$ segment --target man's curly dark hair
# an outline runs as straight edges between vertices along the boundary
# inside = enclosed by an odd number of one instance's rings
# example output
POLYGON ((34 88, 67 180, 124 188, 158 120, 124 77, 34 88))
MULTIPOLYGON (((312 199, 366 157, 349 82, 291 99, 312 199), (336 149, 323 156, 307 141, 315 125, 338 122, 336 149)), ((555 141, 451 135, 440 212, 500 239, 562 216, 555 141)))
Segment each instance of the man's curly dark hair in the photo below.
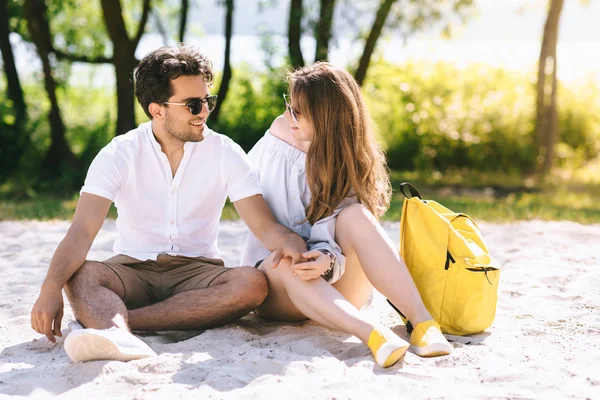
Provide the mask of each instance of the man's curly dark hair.
POLYGON ((154 102, 160 104, 167 101, 174 93, 169 81, 183 75, 201 75, 208 84, 212 84, 214 77, 211 61, 195 47, 182 43, 176 46, 164 46, 146 55, 140 62, 135 73, 135 95, 147 116, 152 119, 148 106, 154 102))

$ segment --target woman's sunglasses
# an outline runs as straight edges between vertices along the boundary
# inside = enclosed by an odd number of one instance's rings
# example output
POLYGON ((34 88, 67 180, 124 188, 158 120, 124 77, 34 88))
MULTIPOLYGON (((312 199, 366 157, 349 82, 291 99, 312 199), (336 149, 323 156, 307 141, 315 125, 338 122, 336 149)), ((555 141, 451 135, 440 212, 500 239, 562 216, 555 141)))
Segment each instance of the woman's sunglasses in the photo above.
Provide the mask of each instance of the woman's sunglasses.
POLYGON ((184 106, 188 107, 192 115, 198 115, 202 110, 203 103, 207 104, 208 111, 211 112, 215 109, 217 103, 218 95, 212 95, 202 99, 196 98, 189 101, 185 103, 177 102, 165 102, 162 104, 177 105, 184 106))
POLYGON ((291 116, 292 120, 296 123, 300 122, 299 121, 297 113, 292 109, 291 104, 291 97, 287 94, 283 94, 283 96, 287 111, 288 111, 291 116))

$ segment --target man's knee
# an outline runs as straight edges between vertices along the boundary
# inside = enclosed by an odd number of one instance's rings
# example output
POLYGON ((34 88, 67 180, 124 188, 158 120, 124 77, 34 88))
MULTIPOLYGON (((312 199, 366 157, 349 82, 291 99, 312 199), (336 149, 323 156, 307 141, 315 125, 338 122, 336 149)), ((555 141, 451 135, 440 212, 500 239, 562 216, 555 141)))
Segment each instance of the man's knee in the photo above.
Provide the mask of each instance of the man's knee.
POLYGON ((70 278, 64 287, 68 297, 72 299, 81 295, 94 286, 102 286, 106 287, 110 286, 109 283, 107 267, 102 263, 94 261, 86 261, 70 278))
POLYGON ((67 282, 64 288, 68 296, 70 297, 74 295, 81 289, 88 284, 93 281, 93 261, 87 261, 78 269, 77 269, 67 282))
POLYGON ((238 302, 251 309, 258 307, 265 299, 268 293, 268 286, 266 278, 264 274, 255 268, 249 267, 239 267, 225 275, 230 275, 226 283, 232 286, 232 288, 238 302))

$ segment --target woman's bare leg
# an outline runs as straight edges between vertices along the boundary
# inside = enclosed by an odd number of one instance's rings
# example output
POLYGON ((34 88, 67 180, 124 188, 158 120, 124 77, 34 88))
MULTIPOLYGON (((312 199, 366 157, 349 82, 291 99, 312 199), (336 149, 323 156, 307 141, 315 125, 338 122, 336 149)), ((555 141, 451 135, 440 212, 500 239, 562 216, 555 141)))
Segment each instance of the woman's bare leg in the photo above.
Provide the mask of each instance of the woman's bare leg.
POLYGON ((267 298, 257 311, 259 316, 270 319, 285 321, 299 321, 308 318, 330 329, 345 332, 356 336, 367 344, 370 333, 378 327, 370 322, 361 314, 357 308, 328 283, 321 278, 305 281, 297 276, 293 276, 289 259, 284 259, 277 268, 272 269, 272 260, 269 256, 259 268, 266 274, 269 286, 269 290, 267 298))
POLYGON ((382 294, 404 313, 414 326, 422 322, 432 319, 422 300, 404 261, 400 258, 399 253, 387 234, 379 224, 373 215, 363 206, 359 204, 354 204, 343 209, 337 217, 336 226, 336 240, 347 257, 346 272, 334 286, 340 293, 348 298, 364 287, 362 280, 367 279, 382 294))

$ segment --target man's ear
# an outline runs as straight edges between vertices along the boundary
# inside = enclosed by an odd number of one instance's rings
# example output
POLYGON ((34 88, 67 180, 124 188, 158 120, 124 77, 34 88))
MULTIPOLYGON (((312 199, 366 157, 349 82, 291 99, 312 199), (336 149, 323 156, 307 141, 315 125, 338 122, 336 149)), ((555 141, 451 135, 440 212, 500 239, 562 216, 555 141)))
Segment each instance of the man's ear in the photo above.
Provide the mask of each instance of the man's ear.
POLYGON ((153 118, 154 119, 163 120, 165 116, 164 114, 164 110, 158 103, 154 102, 153 102, 149 104, 148 109, 153 118))

